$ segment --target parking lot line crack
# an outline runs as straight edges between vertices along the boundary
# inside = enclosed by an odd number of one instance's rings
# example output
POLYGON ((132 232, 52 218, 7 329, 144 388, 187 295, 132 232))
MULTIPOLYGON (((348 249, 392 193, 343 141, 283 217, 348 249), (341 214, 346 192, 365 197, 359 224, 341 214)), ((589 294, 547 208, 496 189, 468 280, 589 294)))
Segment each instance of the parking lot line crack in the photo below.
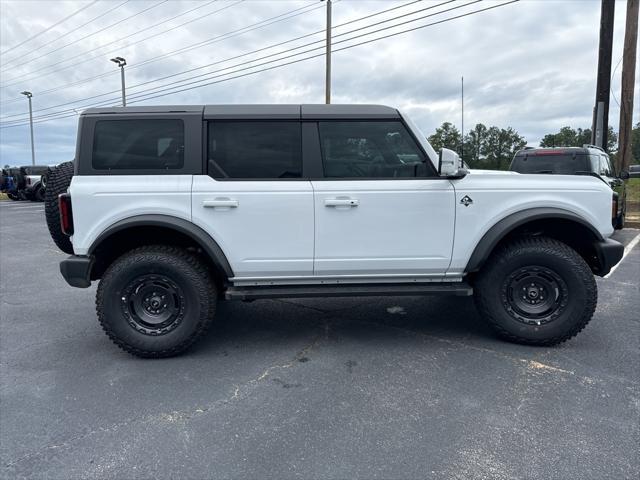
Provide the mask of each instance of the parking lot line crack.
MULTIPOLYGON (((604 383, 602 379, 589 377, 577 374, 572 371, 549 365, 530 359, 525 359, 492 349, 445 338, 397 326, 363 320, 354 320, 354 322, 368 325, 372 325, 401 332, 406 335, 417 336, 453 346, 454 347, 465 348, 494 355, 511 361, 520 363, 522 362, 527 363, 531 370, 551 372, 574 376, 574 377, 587 384, 593 384, 596 382, 604 383)), ((623 384, 640 385, 640 383, 631 380, 618 377, 607 377, 613 380, 623 384)))
POLYGON ((298 351, 288 363, 270 366, 258 376, 246 382, 243 386, 235 385, 231 394, 207 405, 184 411, 174 411, 134 418, 104 427, 96 428, 70 438, 64 441, 41 447, 5 464, 5 469, 10 469, 23 462, 42 455, 49 451, 64 449, 95 434, 115 432, 132 424, 166 423, 171 424, 183 423, 190 420, 196 416, 205 414, 244 398, 259 385, 262 381, 270 376, 273 371, 280 369, 287 369, 293 367, 303 359, 307 359, 307 354, 329 336, 329 324, 324 321, 322 330, 309 344, 298 351))

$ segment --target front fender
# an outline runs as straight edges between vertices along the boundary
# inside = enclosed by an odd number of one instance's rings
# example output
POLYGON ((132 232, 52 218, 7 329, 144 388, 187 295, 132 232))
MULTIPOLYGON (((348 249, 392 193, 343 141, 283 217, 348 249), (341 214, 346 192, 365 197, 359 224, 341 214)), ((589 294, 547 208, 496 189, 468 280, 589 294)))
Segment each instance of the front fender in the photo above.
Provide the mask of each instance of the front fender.
POLYGON ((558 219, 569 220, 580 224, 586 227, 593 233, 594 237, 597 241, 603 241, 604 239, 598 230, 582 217, 570 211, 558 208, 540 207, 538 208, 531 208, 514 213, 504 218, 492 226, 484 235, 476 246, 465 268, 465 272, 474 272, 479 270, 497 245, 508 234, 520 226, 533 221, 548 219, 558 219))

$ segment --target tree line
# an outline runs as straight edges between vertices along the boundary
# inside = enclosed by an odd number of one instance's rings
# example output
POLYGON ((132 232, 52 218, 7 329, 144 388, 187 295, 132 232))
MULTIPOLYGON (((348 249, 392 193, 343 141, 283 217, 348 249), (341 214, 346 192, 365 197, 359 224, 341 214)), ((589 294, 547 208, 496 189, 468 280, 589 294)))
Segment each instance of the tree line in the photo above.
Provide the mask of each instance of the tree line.
MULTIPOLYGON (((488 127, 480 123, 475 125, 464 137, 455 125, 449 122, 444 122, 428 139, 436 151, 446 148, 456 151, 471 168, 507 170, 516 152, 524 148, 527 144, 527 140, 511 127, 503 128, 495 126, 488 127)), ((591 142, 591 129, 574 128, 565 126, 555 133, 545 134, 540 143, 540 147, 580 147, 591 142)), ((632 164, 640 164, 640 121, 632 129, 632 164)), ((617 148, 617 136, 611 127, 609 127, 608 142, 608 150, 614 161, 617 148)))

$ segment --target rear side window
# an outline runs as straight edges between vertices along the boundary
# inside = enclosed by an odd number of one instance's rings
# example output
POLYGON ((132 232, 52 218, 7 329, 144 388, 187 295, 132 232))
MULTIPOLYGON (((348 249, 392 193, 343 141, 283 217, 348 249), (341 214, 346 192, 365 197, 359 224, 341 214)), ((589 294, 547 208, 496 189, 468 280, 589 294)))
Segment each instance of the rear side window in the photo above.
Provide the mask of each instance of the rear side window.
POLYGON ((174 119, 138 119, 134 120, 103 120, 96 122, 94 136, 92 158, 92 167, 97 170, 155 170, 178 169, 182 168, 184 164, 184 126, 182 120, 174 119))
POLYGON ((301 123, 296 121, 217 121, 209 123, 208 146, 208 174, 218 179, 274 179, 301 178, 302 172, 301 123))
POLYGON ((553 174, 574 175, 577 173, 587 172, 591 170, 588 156, 583 154, 578 155, 568 154, 536 155, 519 155, 515 156, 510 170, 525 174, 533 174, 537 173, 544 174, 553 174))

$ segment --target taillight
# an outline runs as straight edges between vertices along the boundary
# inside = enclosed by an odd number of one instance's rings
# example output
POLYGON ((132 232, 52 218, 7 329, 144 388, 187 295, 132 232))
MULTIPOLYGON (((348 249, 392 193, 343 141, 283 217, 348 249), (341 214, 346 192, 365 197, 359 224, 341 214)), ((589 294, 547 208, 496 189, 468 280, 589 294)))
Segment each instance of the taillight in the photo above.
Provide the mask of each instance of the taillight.
POLYGON ((68 193, 63 193, 58 196, 59 207, 60 221, 62 231, 65 235, 72 236, 74 232, 73 225, 73 219, 71 199, 71 195, 68 193))
POLYGON ((612 219, 616 219, 618 214, 618 199, 616 194, 615 193, 612 197, 612 219))
POLYGON ((31 178, 27 177, 26 182, 27 185, 31 185, 31 178))

